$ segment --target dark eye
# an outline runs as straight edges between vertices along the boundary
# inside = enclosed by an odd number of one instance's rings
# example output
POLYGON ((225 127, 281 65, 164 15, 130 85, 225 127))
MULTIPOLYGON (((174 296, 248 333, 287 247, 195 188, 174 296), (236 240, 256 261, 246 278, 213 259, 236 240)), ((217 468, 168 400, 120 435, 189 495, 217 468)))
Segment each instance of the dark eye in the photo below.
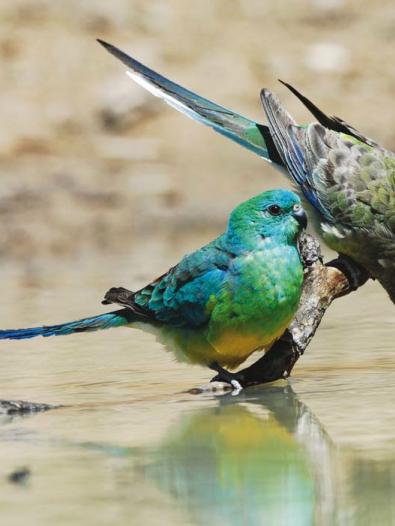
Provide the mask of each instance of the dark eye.
POLYGON ((273 216, 277 216, 281 214, 282 212, 282 210, 280 206, 276 205, 272 205, 268 207, 268 209, 269 213, 273 216))

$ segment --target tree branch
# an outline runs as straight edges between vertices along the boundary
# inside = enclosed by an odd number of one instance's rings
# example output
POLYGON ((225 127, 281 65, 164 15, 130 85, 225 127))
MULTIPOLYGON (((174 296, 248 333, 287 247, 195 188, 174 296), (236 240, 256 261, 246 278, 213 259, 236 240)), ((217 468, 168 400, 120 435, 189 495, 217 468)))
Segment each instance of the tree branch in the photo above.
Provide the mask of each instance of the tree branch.
POLYGON ((271 348, 265 355, 249 367, 240 371, 240 382, 244 387, 269 382, 288 377, 297 361, 304 352, 314 335, 326 311, 334 299, 350 293, 365 283, 369 278, 367 272, 347 257, 341 256, 325 265, 323 264, 320 247, 318 241, 308 234, 302 234, 299 243, 299 248, 305 268, 305 277, 300 305, 295 317, 286 332, 271 348))

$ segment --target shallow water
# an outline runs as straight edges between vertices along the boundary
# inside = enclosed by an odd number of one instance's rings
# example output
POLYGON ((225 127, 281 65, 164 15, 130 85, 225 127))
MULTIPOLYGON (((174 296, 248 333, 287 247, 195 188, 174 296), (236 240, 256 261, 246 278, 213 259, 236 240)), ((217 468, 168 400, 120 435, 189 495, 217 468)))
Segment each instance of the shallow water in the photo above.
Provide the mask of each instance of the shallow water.
MULTIPOLYGON (((0 397, 65 405, 59 409, 26 417, 3 417, 0 421, 1 460, 0 471, 0 523, 14 525, 158 524, 189 525, 213 523, 247 525, 395 525, 395 414, 392 406, 395 398, 394 309, 376 284, 368 284, 362 290, 334 303, 311 346, 297 365, 291 381, 246 390, 237 396, 191 395, 185 391, 210 379, 210 371, 177 363, 148 335, 125 328, 93 334, 17 342, 1 342, 0 397), (32 471, 25 485, 10 484, 6 475, 23 465, 32 471)), ((3 277, 1 315, 2 327, 25 326, 41 322, 60 322, 100 312, 102 293, 113 285, 138 287, 170 266, 181 254, 205 241, 196 237, 182 238, 170 237, 134 244, 134 254, 77 258, 66 261, 47 261, 26 266, 3 264, 0 270, 3 277)))

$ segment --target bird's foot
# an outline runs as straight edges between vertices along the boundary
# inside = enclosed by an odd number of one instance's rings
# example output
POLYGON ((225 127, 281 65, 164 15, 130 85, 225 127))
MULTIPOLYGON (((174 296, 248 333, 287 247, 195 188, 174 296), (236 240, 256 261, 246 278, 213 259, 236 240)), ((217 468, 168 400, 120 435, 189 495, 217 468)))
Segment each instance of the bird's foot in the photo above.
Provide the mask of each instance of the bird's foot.
POLYGON ((358 288, 370 278, 369 273, 362 267, 353 260, 347 256, 343 255, 339 255, 338 258, 327 263, 326 262, 326 266, 334 267, 341 271, 346 277, 349 283, 350 290, 355 290, 358 288))
POLYGON ((243 375, 237 373, 232 373, 221 367, 217 362, 213 362, 209 367, 217 372, 217 374, 209 382, 220 382, 230 384, 234 390, 238 392, 243 389, 243 379, 244 381, 243 375))

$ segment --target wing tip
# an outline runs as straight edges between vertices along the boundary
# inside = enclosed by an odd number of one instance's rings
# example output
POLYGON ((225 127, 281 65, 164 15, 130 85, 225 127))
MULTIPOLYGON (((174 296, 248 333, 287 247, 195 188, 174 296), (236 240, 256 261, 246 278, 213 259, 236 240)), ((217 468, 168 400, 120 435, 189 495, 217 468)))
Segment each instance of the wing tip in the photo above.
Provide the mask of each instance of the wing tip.
POLYGON ((296 90, 297 91, 291 84, 287 82, 282 80, 283 79, 277 79, 279 83, 280 83, 293 93, 295 94, 296 90))
MULTIPOLYGON (((261 99, 267 99, 271 97, 275 97, 275 95, 267 88, 263 88, 260 93, 261 99)), ((277 80, 291 91, 294 92, 296 91, 294 87, 293 89, 293 86, 286 82, 280 79, 277 79, 277 80)))
POLYGON ((262 100, 267 100, 271 95, 272 97, 272 92, 267 88, 262 88, 260 94, 260 96, 262 100))
POLYGON ((281 106, 280 100, 278 98, 272 91, 267 88, 263 88, 261 91, 260 95, 261 101, 263 105, 265 108, 269 107, 269 106, 273 108, 281 106))
POLYGON ((288 89, 294 95, 300 100, 303 102, 303 100, 307 100, 296 88, 289 83, 280 79, 277 80, 288 89))

